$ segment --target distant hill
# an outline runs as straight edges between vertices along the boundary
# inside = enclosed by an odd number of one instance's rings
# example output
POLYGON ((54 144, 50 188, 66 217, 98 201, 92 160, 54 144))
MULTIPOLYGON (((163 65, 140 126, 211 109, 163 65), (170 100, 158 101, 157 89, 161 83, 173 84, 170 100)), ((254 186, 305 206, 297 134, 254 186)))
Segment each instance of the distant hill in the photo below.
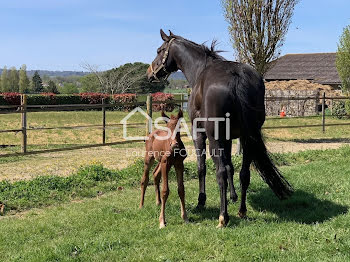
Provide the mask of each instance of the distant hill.
MULTIPOLYGON (((33 76, 35 72, 36 71, 40 74, 40 76, 46 75, 50 77, 55 77, 59 76, 61 77, 78 76, 83 76, 89 74, 89 72, 77 71, 55 71, 43 70, 27 70, 27 75, 29 76, 33 76)), ((2 69, 0 69, 0 74, 2 73, 2 69)))
POLYGON ((186 80, 185 76, 184 75, 181 71, 179 71, 172 73, 169 77, 169 79, 178 80, 186 80))

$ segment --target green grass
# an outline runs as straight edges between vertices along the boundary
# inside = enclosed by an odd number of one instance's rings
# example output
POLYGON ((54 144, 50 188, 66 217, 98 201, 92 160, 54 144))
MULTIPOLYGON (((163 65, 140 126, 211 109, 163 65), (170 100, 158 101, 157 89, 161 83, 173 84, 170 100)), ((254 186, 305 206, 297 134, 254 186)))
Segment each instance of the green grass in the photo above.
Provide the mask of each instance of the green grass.
MULTIPOLYGON (((248 261, 350 261, 350 215, 348 211, 350 204, 349 192, 350 186, 349 146, 337 150, 313 151, 290 154, 279 154, 275 157, 285 175, 297 190, 290 200, 279 201, 254 171, 248 194, 248 219, 244 220, 238 219, 235 215, 238 211, 238 204, 229 204, 231 219, 227 227, 221 230, 216 229, 219 207, 219 194, 212 163, 209 161, 207 181, 207 206, 205 210, 199 211, 195 209, 198 191, 198 181, 193 179, 196 169, 194 163, 188 163, 186 173, 186 202, 190 220, 190 224, 183 224, 180 217, 180 206, 173 172, 166 212, 168 226, 163 230, 158 229, 159 208, 155 206, 154 190, 151 185, 147 191, 144 210, 138 209, 140 191, 136 186, 141 176, 142 168, 140 160, 129 168, 119 171, 104 170, 101 166, 86 167, 71 176, 86 180, 81 188, 96 190, 112 180, 115 182, 113 190, 118 186, 123 186, 122 190, 111 191, 107 190, 95 198, 81 198, 85 195, 76 196, 80 201, 66 202, 72 198, 55 199, 51 203, 45 202, 46 196, 38 200, 34 206, 41 202, 45 205, 55 203, 49 207, 4 216, 0 221, 0 246, 1 260, 8 261, 248 261)), ((74 186, 70 188, 60 180, 51 181, 43 179, 41 184, 33 183, 39 187, 48 188, 70 195, 74 186)), ((29 180, 24 188, 36 190, 29 180)), ((240 159, 236 158, 235 165, 239 165, 240 159)), ((235 180, 238 186, 237 174, 235 180)))

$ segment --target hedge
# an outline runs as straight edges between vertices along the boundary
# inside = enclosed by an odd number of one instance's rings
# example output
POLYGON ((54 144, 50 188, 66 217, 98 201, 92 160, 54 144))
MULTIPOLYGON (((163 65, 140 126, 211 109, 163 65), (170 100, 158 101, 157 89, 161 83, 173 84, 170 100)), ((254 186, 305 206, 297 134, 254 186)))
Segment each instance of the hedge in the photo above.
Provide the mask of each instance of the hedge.
MULTIPOLYGON (((115 104, 114 110, 130 110, 136 107, 136 105, 129 105, 139 101, 137 94, 116 94, 112 95, 100 93, 84 93, 68 95, 57 95, 53 93, 43 93, 39 94, 35 94, 27 95, 27 105, 56 105, 79 104, 101 104, 103 98, 106 104, 115 104), (125 104, 129 104, 121 106, 120 103, 125 104)), ((152 94, 153 101, 158 101, 163 103, 160 104, 153 104, 153 111, 158 111, 163 108, 167 111, 172 111, 175 106, 172 101, 174 100, 174 95, 157 92, 159 93, 152 94)), ((21 97, 21 93, 0 93, 0 105, 20 105, 21 97)))

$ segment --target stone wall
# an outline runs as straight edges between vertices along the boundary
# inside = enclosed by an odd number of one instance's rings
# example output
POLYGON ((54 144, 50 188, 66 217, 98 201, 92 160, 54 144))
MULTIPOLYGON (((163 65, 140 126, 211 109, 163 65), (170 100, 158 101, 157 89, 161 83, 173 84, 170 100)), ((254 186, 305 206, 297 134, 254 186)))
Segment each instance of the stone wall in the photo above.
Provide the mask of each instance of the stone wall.
POLYGON ((318 107, 320 100, 320 94, 319 90, 283 90, 275 89, 271 90, 267 89, 265 94, 266 100, 265 104, 267 116, 278 116, 283 108, 285 109, 286 116, 307 116, 316 115, 318 111, 318 107), (291 98, 304 98, 309 96, 315 99, 291 100, 291 98), (284 99, 279 99, 281 97, 284 99))

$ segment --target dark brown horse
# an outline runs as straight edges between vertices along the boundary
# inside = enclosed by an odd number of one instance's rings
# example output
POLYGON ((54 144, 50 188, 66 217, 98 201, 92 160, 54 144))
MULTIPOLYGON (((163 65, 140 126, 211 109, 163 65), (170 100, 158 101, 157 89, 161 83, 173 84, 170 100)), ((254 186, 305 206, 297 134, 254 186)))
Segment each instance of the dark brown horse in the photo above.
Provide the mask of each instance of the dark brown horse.
POLYGON ((185 205, 185 192, 183 180, 184 165, 183 162, 187 155, 183 142, 181 140, 178 122, 183 116, 181 109, 176 117, 171 114, 171 118, 168 118, 163 111, 162 116, 167 122, 167 126, 168 130, 162 130, 158 129, 154 131, 148 136, 148 140, 146 140, 146 152, 144 162, 144 171, 141 183, 141 197, 140 208, 142 208, 144 204, 144 199, 145 193, 149 180, 149 172, 155 160, 159 162, 153 172, 156 197, 156 204, 161 206, 161 210, 159 219, 161 228, 165 227, 166 223, 165 218, 165 205, 169 194, 168 175, 171 167, 174 166, 176 171, 178 188, 178 192, 181 202, 181 217, 186 223, 188 220, 185 205), (162 194, 160 194, 159 185, 162 177, 162 194))
POLYGON ((241 195, 241 202, 238 215, 242 217, 246 217, 246 194, 250 181, 250 166, 252 161, 263 179, 280 199, 288 198, 294 190, 280 173, 271 160, 264 144, 261 133, 261 128, 265 120, 265 108, 264 103, 265 87, 262 77, 250 65, 228 61, 223 58, 214 51, 214 45, 210 48, 195 43, 173 34, 167 35, 161 30, 161 36, 164 42, 157 51, 157 55, 147 71, 149 80, 154 81, 167 76, 172 72, 180 70, 184 73, 192 88, 189 104, 189 115, 193 124, 195 125, 192 133, 197 154, 199 186, 198 206, 204 206, 206 201, 205 183, 206 169, 206 162, 205 150, 207 137, 209 141, 210 154, 216 166, 216 176, 220 191, 221 204, 220 209, 219 223, 218 227, 223 227, 228 223, 227 202, 226 192, 229 183, 231 200, 235 202, 237 198, 233 182, 233 176, 234 172, 231 158, 232 144, 232 139, 240 138, 243 149, 243 161, 240 173, 241 195), (204 128, 205 132, 198 132, 197 128, 204 128), (199 117, 208 121, 197 121, 199 117))

